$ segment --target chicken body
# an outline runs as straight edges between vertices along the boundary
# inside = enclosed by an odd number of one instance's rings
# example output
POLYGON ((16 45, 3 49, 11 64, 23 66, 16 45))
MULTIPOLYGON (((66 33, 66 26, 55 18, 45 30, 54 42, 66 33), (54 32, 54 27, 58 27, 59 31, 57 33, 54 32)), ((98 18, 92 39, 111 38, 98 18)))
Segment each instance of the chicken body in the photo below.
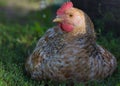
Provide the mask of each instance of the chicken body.
POLYGON ((83 82, 93 80, 99 80, 103 79, 112 74, 116 67, 116 60, 114 56, 109 52, 96 43, 95 37, 94 28, 93 24, 88 16, 82 11, 76 8, 73 8, 73 7, 69 10, 65 11, 65 15, 60 15, 59 18, 62 18, 62 24, 59 24, 58 26, 48 29, 48 30, 44 35, 38 42, 33 52, 27 60, 25 66, 27 72, 30 73, 31 77, 34 79, 39 79, 37 80, 46 79, 50 79, 56 81, 72 81, 83 82), (64 28, 63 22, 66 22, 64 23, 65 25, 67 20, 67 25, 69 24, 73 25, 72 28, 73 29, 69 28, 68 29, 64 28), (69 13, 71 16, 71 12, 73 14, 71 20, 68 18, 70 18, 69 13))

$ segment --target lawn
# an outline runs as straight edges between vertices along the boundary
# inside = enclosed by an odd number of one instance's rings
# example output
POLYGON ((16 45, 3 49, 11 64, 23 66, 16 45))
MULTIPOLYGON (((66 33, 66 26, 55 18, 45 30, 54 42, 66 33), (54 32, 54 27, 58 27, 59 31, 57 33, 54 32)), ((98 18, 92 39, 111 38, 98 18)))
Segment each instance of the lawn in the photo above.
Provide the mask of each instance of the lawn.
MULTIPOLYGON (((43 35, 46 30, 54 25, 52 22, 52 20, 55 15, 54 9, 51 7, 48 8, 44 10, 38 11, 32 11, 30 12, 26 15, 21 16, 19 15, 17 16, 15 15, 11 17, 10 18, 9 14, 5 15, 6 11, 3 11, 4 7, 3 7, 1 8, 0 9, 0 86, 43 86, 47 83, 50 85, 48 86, 52 86, 54 85, 53 83, 55 82, 47 81, 49 82, 41 81, 37 81, 33 80, 25 74, 24 68, 24 64, 26 59, 32 51, 34 49, 35 45, 39 38, 43 35)), ((89 82, 88 86, 120 86, 120 43, 120 37, 116 36, 116 32, 111 29, 106 33, 105 30, 104 25, 104 21, 103 23, 102 19, 98 19, 94 21, 96 27, 97 37, 97 42, 113 53, 116 56, 118 64, 117 70, 115 71, 113 75, 104 80, 100 82, 89 82)), ((65 86, 65 83, 62 83, 58 85, 61 86, 65 86)), ((84 86, 84 85, 80 83, 81 84, 76 84, 76 86, 84 86)))

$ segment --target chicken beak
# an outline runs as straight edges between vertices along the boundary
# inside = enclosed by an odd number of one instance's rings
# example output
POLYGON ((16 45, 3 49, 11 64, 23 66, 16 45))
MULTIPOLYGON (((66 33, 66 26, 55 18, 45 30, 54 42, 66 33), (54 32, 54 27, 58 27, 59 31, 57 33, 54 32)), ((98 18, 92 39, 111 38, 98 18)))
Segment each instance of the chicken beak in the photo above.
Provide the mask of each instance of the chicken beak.
POLYGON ((54 20, 53 18, 53 22, 58 22, 58 23, 63 21, 63 19, 58 17, 57 16, 54 20))

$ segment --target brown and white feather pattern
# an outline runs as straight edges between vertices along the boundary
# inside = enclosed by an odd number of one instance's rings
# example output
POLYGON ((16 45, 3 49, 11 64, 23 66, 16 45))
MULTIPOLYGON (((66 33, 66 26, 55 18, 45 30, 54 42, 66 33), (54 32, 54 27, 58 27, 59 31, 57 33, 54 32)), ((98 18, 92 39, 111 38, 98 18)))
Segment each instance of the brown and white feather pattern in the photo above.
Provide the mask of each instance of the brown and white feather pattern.
POLYGON ((77 35, 77 37, 70 37, 71 33, 67 33, 63 31, 58 27, 54 27, 49 29, 48 30, 42 38, 41 37, 39 41, 36 46, 36 47, 33 52, 27 60, 25 67, 27 72, 29 72, 32 78, 35 79, 41 80, 42 79, 49 79, 57 81, 63 81, 65 80, 72 81, 70 80, 75 81, 82 82, 90 80, 99 80, 103 79, 109 75, 111 75, 112 74, 116 67, 116 60, 114 56, 105 49, 100 46, 101 45, 96 44, 95 39, 94 37, 88 34, 85 34, 77 35))

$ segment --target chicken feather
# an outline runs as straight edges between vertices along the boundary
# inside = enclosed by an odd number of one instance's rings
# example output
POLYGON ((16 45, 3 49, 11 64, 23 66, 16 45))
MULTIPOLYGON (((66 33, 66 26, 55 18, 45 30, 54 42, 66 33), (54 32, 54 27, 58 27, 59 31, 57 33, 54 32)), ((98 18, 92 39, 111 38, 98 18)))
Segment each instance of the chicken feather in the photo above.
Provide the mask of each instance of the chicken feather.
POLYGON ((29 57, 26 62, 25 67, 26 71, 30 74, 33 79, 43 80, 44 79, 48 79, 56 81, 71 81, 84 82, 94 80, 101 80, 112 74, 116 68, 117 64, 116 59, 111 53, 96 43, 96 38, 94 30, 94 26, 91 20, 82 10, 73 7, 64 11, 65 15, 59 16, 59 17, 64 19, 65 17, 65 21, 63 22, 70 21, 66 23, 73 25, 74 29, 68 32, 62 29, 63 28, 59 25, 49 29, 48 30, 40 39, 37 44, 33 52, 29 57), (72 21, 69 19, 68 14, 71 14, 72 11, 73 15, 72 21), (73 19, 76 18, 75 20, 73 19))

